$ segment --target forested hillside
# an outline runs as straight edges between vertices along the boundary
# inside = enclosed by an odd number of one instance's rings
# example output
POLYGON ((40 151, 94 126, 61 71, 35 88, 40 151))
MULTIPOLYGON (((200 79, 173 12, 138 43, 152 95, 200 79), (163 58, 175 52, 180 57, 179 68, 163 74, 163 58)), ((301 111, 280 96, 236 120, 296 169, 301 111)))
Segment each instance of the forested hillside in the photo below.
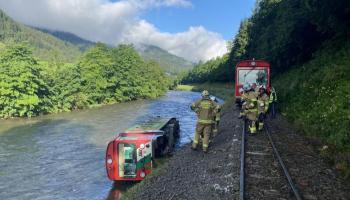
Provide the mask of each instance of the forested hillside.
POLYGON ((19 117, 29 117, 41 114, 62 112, 77 109, 81 109, 97 105, 114 103, 149 98, 153 98, 163 95, 174 82, 174 77, 165 75, 165 70, 173 74, 178 73, 177 67, 182 69, 188 67, 188 62, 159 48, 146 46, 143 51, 146 61, 142 58, 132 45, 120 45, 114 48, 103 44, 90 42, 70 33, 33 28, 17 23, 0 10, 0 118, 19 117), (152 60, 162 62, 162 68, 158 63, 152 60))
POLYGON ((137 50, 140 54, 145 60, 153 60, 159 63, 160 66, 167 72, 173 74, 177 74, 181 72, 191 70, 194 64, 180 57, 174 55, 158 47, 150 45, 138 45, 136 48, 137 50))
MULTIPOLYGON (((34 56, 46 61, 65 62, 75 62, 84 51, 97 44, 68 32, 50 30, 41 28, 34 28, 18 23, 13 20, 0 10, 0 41, 5 44, 22 43, 27 43, 33 51, 34 56)), ((174 55, 158 47, 150 45, 138 45, 136 49, 143 58, 148 61, 155 61, 168 73, 175 75, 181 72, 190 70, 193 66, 192 63, 184 59, 174 55)))
MULTIPOLYGON (((289 69, 297 67, 313 58, 315 52, 328 47, 342 48, 349 38, 350 30, 350 2, 346 0, 331 1, 327 0, 259 0, 251 17, 242 21, 239 30, 233 41, 233 47, 229 54, 228 62, 225 64, 216 65, 207 70, 206 64, 197 66, 202 75, 208 73, 217 78, 209 81, 232 81, 234 76, 226 76, 222 77, 218 75, 224 71, 232 73, 234 66, 239 60, 252 58, 269 60, 273 67, 273 72, 275 75, 289 70, 289 69), (210 73, 214 69, 215 73, 210 73)), ((192 81, 202 81, 192 77, 192 81)), ((195 76, 199 76, 199 74, 191 73, 195 76)))
POLYGON ((95 45, 95 43, 77 36, 77 35, 67 32, 50 30, 42 28, 34 28, 42 32, 50 34, 59 39, 72 44, 76 46, 82 51, 84 51, 91 47, 95 45))
MULTIPOLYGON (((259 0, 252 16, 242 21, 239 31, 234 38, 232 48, 229 55, 198 65, 184 78, 183 82, 222 82, 233 81, 234 66, 240 60, 255 58, 268 60, 272 65, 273 78, 272 83, 277 89, 279 96, 279 103, 282 114, 300 126, 306 134, 319 137, 332 144, 342 151, 350 151, 350 134, 349 130, 350 118, 350 37, 350 1, 346 0, 331 1, 327 0, 259 0)), ((350 160, 344 161, 350 164, 350 160)))
POLYGON ((47 34, 29 27, 16 22, 7 16, 4 12, 0 10, 0 42, 4 43, 9 45, 17 43, 27 43, 33 50, 35 56, 45 60, 55 60, 65 62, 71 62, 76 60, 81 54, 80 49, 76 46, 68 42, 65 42, 49 34, 47 34))
POLYGON ((169 86, 169 82, 164 73, 156 63, 143 61, 131 45, 121 45, 116 48, 110 48, 102 44, 98 44, 86 52, 80 57, 77 64, 70 64, 42 61, 36 59, 28 47, 21 45, 2 46, 0 56, 0 118, 17 117, 27 116, 28 117, 35 116, 39 114, 52 113, 77 109, 81 109, 99 104, 107 104, 147 98, 155 98, 165 93, 169 86))

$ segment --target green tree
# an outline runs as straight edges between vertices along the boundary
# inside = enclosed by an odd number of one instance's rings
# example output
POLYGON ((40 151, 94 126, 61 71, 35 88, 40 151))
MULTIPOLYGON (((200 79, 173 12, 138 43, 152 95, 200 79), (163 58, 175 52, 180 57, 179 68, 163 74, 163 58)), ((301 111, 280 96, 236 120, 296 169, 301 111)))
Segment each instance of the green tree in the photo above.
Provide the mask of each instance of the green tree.
POLYGON ((0 117, 20 117, 25 116, 30 117, 38 114, 39 113, 45 113, 49 112, 50 105, 49 92, 49 88, 43 80, 40 67, 36 59, 34 59, 31 52, 27 47, 21 45, 17 45, 5 49, 0 55, 0 117))
POLYGON ((108 85, 108 79, 109 73, 113 73, 110 70, 113 66, 110 49, 106 45, 99 43, 94 47, 89 49, 80 59, 78 63, 78 67, 80 71, 81 75, 82 83, 82 92, 87 95, 88 100, 89 104, 97 104, 104 103, 105 99, 111 95, 106 92, 108 85))

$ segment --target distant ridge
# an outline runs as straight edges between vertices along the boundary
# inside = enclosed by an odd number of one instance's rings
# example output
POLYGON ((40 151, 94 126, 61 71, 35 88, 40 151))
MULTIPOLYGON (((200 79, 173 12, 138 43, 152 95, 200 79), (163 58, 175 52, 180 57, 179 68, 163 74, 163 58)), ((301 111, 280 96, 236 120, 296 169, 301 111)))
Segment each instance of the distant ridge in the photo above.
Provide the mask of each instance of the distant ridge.
MULTIPOLYGON (((58 60, 64 62, 75 62, 85 50, 95 45, 96 43, 80 37, 74 34, 68 32, 53 30, 42 28, 30 27, 17 22, 12 19, 8 16, 0 9, 0 43, 6 44, 19 43, 26 43, 33 49, 34 55, 43 60, 58 60)), ((135 48, 145 60, 153 60, 159 63, 159 64, 167 73, 176 74, 183 71, 187 71, 193 68, 193 63, 170 53, 165 50, 153 45, 140 44, 142 45, 135 45, 135 48)))
POLYGON ((185 59, 172 54, 161 48, 153 45, 148 45, 142 44, 136 46, 137 51, 139 52, 144 59, 149 60, 154 60, 158 62, 162 68, 166 70, 167 72, 176 74, 183 71, 187 71, 193 68, 194 64, 194 63, 191 62, 186 60, 185 59))
POLYGON ((12 19, 8 16, 0 9, 0 42, 5 44, 20 43, 25 43, 29 45, 33 50, 35 55, 41 59, 46 60, 58 59, 65 62, 72 62, 76 60, 82 53, 80 49, 72 43, 66 42, 54 36, 32 28, 17 22, 12 19))
POLYGON ((61 31, 57 31, 41 28, 33 27, 36 29, 42 32, 50 34, 62 40, 70 43, 77 46, 82 51, 84 51, 90 47, 96 44, 96 43, 82 38, 74 34, 67 32, 61 31))

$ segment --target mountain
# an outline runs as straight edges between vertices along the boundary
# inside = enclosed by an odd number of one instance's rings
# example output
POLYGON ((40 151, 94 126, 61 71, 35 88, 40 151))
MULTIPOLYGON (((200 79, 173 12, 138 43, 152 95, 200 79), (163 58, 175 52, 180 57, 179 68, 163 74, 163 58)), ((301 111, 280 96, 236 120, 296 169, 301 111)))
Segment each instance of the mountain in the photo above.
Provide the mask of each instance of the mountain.
MULTIPOLYGON (((4 12, 0 10, 0 49, 1 47, 1 43, 5 44, 20 43, 26 43, 33 49, 34 55, 43 60, 58 60, 64 62, 73 62, 87 49, 96 44, 93 42, 82 38, 71 33, 60 31, 50 30, 42 28, 36 28, 27 26, 17 22, 7 16, 4 12)), ((191 69, 193 67, 193 63, 175 55, 171 54, 165 50, 153 45, 146 45, 135 45, 136 49, 145 60, 153 60, 159 63, 164 70, 169 73, 174 74, 191 69)))
POLYGON ((69 42, 64 41, 54 36, 32 28, 17 22, 16 22, 5 14, 4 12, 0 10, 0 40, 3 44, 24 43, 28 44, 33 50, 34 55, 44 60, 53 60, 53 59, 65 62, 72 62, 76 60, 80 56, 82 52, 79 47, 69 42))
POLYGON ((55 37, 67 42, 68 42, 78 47, 82 51, 84 51, 92 46, 96 44, 96 43, 93 42, 82 38, 74 34, 68 32, 49 30, 48 29, 33 27, 36 29, 40 31, 54 36, 55 37))
MULTIPOLYGON (((136 49, 145 60, 153 60, 159 63, 162 68, 167 72, 172 74, 176 74, 182 71, 188 70, 192 68, 194 64, 182 58, 172 54, 163 49, 153 45, 140 44, 142 45, 135 45, 136 49)), ((49 29, 35 28, 41 31, 52 35, 64 41, 72 44, 76 46, 81 50, 84 51, 88 48, 94 45, 95 43, 68 32, 48 30, 49 29)))
POLYGON ((143 44, 141 45, 137 45, 136 48, 137 50, 140 54, 145 60, 153 60, 159 63, 162 68, 167 72, 171 73, 176 74, 182 71, 186 71, 192 69, 194 65, 195 64, 189 61, 188 61, 183 58, 179 57, 168 52, 167 51, 156 46, 143 44))

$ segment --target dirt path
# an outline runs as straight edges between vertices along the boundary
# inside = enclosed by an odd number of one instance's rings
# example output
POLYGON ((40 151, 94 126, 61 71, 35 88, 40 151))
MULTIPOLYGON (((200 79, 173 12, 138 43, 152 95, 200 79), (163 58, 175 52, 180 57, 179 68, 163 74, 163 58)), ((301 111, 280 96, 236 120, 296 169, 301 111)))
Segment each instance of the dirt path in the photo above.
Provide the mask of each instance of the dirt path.
MULTIPOLYGON (((169 159, 168 167, 161 170, 158 175, 148 178, 143 184, 140 190, 134 194, 134 199, 195 199, 202 200, 225 199, 238 199, 239 189, 240 146, 241 142, 242 120, 237 119, 238 111, 234 108, 230 108, 223 113, 222 120, 220 126, 220 133, 215 139, 211 145, 209 153, 205 154, 201 151, 192 151, 188 145, 177 151, 173 157, 169 159)), ((350 189, 337 176, 334 170, 329 168, 327 165, 309 145, 305 138, 296 134, 292 127, 285 121, 279 118, 270 123, 270 128, 277 146, 280 150, 280 153, 290 171, 291 175, 295 177, 295 181, 305 199, 346 199, 350 198, 350 189)))

